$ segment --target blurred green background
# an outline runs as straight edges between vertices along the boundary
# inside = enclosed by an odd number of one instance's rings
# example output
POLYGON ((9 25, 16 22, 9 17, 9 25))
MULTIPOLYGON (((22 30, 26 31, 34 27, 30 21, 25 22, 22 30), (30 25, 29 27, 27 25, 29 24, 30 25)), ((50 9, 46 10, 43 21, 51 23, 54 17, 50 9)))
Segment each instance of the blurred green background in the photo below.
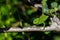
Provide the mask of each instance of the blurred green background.
MULTIPOLYGON (((6 28, 15 27, 24 27, 22 26, 26 27, 35 25, 36 26, 40 26, 44 27, 50 25, 51 21, 50 22, 50 17, 53 16, 54 13, 60 20, 60 1, 58 0, 31 0, 30 2, 27 0, 0 0, 0 28, 4 28, 8 27, 6 28), (40 7, 37 8, 33 6, 36 4, 38 4, 42 5, 42 8, 40 7)), ((0 40, 60 40, 60 33, 58 32, 53 31, 45 32, 38 32, 34 31, 36 32, 7 32, 9 33, 3 32, 5 33, 1 32, 0 35, 0 40)))

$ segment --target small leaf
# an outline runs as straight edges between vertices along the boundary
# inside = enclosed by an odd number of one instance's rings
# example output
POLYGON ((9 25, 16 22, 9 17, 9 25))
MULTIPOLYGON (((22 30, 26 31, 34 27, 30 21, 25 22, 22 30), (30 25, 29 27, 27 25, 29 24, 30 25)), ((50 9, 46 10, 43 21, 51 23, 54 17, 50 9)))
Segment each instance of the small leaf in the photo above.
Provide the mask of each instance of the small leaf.
POLYGON ((3 25, 2 21, 0 21, 0 27, 4 26, 3 25))
POLYGON ((0 33, 0 40, 5 40, 5 36, 4 33, 0 33))
POLYGON ((3 15, 7 15, 9 12, 9 8, 6 6, 1 6, 1 12, 3 15))
POLYGON ((16 4, 18 3, 18 0, 13 0, 13 3, 16 4))
POLYGON ((42 7, 42 12, 45 13, 49 13, 49 9, 45 6, 42 7))
POLYGON ((5 21, 5 25, 10 25, 11 22, 15 22, 16 20, 12 17, 10 18, 9 18, 5 21))
POLYGON ((10 25, 10 20, 9 19, 5 21, 5 25, 10 25))
POLYGON ((7 40, 12 40, 12 38, 11 33, 6 33, 6 36, 7 40))
POLYGON ((46 6, 44 5, 46 5, 46 1, 48 0, 42 0, 42 5, 46 6))
POLYGON ((31 9, 27 11, 28 15, 30 15, 34 12, 36 12, 32 9, 31 9))
POLYGON ((16 18, 12 17, 8 19, 12 22, 16 21, 15 20, 15 19, 16 18))
POLYGON ((6 7, 10 10, 11 9, 11 5, 8 4, 6 7))
POLYGON ((40 24, 45 23, 43 22, 47 20, 48 16, 47 16, 43 14, 39 17, 41 18, 38 18, 34 19, 33 24, 39 25, 40 24))
POLYGON ((57 8, 58 4, 57 2, 52 2, 51 5, 52 8, 57 8))
POLYGON ((55 35, 54 38, 54 40, 60 40, 60 36, 59 35, 55 35))
POLYGON ((51 32, 46 32, 44 33, 48 35, 50 33, 51 32))
POLYGON ((16 32, 13 32, 12 35, 15 36, 19 33, 16 32))
POLYGON ((25 28, 26 27, 30 26, 30 24, 28 23, 24 23, 25 28))

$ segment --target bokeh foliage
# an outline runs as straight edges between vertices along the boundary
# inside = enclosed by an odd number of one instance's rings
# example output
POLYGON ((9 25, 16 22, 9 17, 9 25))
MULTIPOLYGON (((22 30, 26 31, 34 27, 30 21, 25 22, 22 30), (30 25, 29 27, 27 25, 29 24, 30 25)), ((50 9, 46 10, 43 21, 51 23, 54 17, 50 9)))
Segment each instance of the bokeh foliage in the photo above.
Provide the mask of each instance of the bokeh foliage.
MULTIPOLYGON (((49 23, 51 22, 50 19, 51 16, 56 15, 59 19, 60 17, 60 1, 58 0, 40 0, 42 7, 43 8, 38 9, 40 8, 35 8, 33 5, 35 4, 32 5, 27 2, 27 0, 0 0, 0 28, 10 27, 8 28, 13 27, 18 27, 22 26, 26 27, 35 25, 38 26, 42 26, 42 27, 50 25, 49 23), (19 26, 20 21, 21 23, 19 26), (42 10, 41 11, 41 9, 42 9, 42 10), (22 24, 22 25, 21 26, 21 24, 22 24)), ((51 39, 54 40, 52 39, 52 38, 54 34, 51 32, 11 32, 13 33, 10 32, 8 33, 0 33, 0 40, 51 40, 51 39)), ((56 39, 53 39, 56 40, 57 39, 57 37, 55 37, 56 39)), ((36 2, 37 0, 34 1, 36 2)), ((58 40, 59 40, 60 39, 58 39, 58 40)))

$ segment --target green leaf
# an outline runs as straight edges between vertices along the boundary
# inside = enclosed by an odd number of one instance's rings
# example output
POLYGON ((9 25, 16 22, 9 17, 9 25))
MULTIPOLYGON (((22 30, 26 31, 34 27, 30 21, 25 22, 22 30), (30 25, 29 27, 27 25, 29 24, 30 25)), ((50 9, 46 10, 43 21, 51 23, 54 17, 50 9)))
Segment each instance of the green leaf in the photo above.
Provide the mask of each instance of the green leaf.
POLYGON ((52 2, 51 5, 52 8, 57 8, 58 7, 58 3, 56 2, 52 2))
POLYGON ((10 18, 5 21, 5 25, 10 25, 11 22, 15 22, 16 21, 13 17, 11 18, 10 18))
POLYGON ((46 1, 48 0, 42 0, 42 5, 46 6, 44 5, 46 5, 46 1))
POLYGON ((9 3, 6 7, 10 10, 11 10, 11 5, 9 3))
POLYGON ((12 38, 11 33, 5 33, 6 35, 7 40, 12 40, 12 38))
POLYGON ((12 40, 12 37, 8 36, 7 40, 12 40))
POLYGON ((5 22, 5 25, 10 25, 10 20, 8 18, 5 22))
POLYGON ((28 23, 24 23, 25 28, 26 27, 29 27, 31 25, 28 23))
POLYGON ((51 32, 46 32, 44 33, 48 35, 50 33, 51 32))
POLYGON ((1 24, 3 24, 1 20, 0 23, 0 27, 4 26, 1 24))
POLYGON ((31 9, 27 11, 28 15, 30 15, 34 12, 36 12, 32 9, 31 9))
POLYGON ((33 24, 34 24, 38 25, 44 23, 47 19, 49 17, 43 14, 39 17, 41 18, 37 18, 33 20, 33 24))
POLYGON ((12 35, 15 36, 19 33, 16 32, 13 32, 12 35))
POLYGON ((3 15, 7 15, 9 12, 9 10, 7 6, 1 6, 1 12, 3 15))
POLYGON ((17 35, 16 38, 21 38, 22 40, 23 36, 21 35, 17 35))
POLYGON ((18 0, 13 0, 13 3, 16 4, 18 3, 18 0))
POLYGON ((42 12, 45 13, 49 13, 49 9, 45 6, 42 7, 42 12))
POLYGON ((60 40, 60 36, 59 35, 55 35, 54 38, 54 40, 60 40))
POLYGON ((12 22, 16 21, 14 17, 9 18, 10 21, 12 22))
POLYGON ((5 27, 2 21, 0 21, 0 28, 5 28, 5 27))
POLYGON ((4 33, 0 33, 0 40, 5 40, 5 36, 4 33))

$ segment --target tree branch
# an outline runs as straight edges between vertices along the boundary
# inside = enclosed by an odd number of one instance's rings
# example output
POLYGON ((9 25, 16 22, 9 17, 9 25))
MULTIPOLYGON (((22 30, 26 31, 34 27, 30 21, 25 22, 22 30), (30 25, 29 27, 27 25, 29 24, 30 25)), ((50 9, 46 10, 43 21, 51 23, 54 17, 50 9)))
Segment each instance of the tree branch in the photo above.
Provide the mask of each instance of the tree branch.
POLYGON ((29 27, 25 28, 27 27, 21 28, 13 28, 13 27, 6 31, 3 32, 21 32, 25 31, 23 32, 30 31, 60 31, 60 25, 58 29, 58 27, 51 27, 47 26, 49 27, 45 27, 45 30, 44 27, 29 27))

